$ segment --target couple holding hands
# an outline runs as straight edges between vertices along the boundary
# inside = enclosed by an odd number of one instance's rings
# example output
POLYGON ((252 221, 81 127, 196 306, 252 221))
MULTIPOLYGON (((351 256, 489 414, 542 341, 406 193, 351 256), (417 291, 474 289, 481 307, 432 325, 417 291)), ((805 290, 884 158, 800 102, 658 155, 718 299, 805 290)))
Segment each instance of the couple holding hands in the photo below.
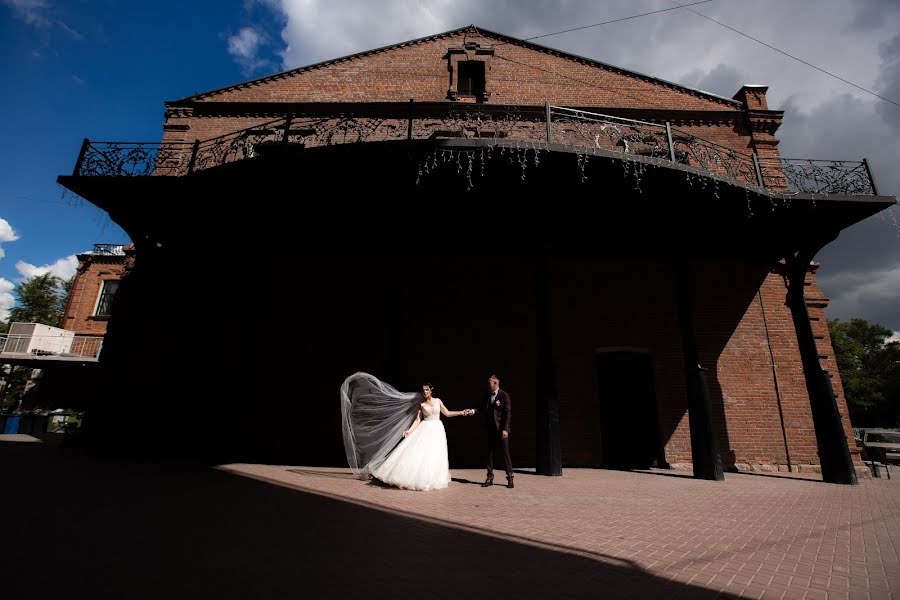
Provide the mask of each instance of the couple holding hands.
MULTIPOLYGON (((423 384, 421 393, 402 393, 368 373, 356 373, 345 380, 341 390, 344 445, 350 467, 359 478, 366 479, 372 477, 395 487, 421 491, 447 488, 450 480, 446 433, 440 417, 472 416, 478 412, 475 408, 452 412, 434 394, 434 385, 423 384)), ((484 431, 487 477, 482 487, 493 485, 493 457, 496 450, 502 452, 507 478, 507 488, 513 488, 513 473, 509 447, 511 404, 509 394, 500 388, 499 377, 491 375, 480 409, 484 417, 484 431)))

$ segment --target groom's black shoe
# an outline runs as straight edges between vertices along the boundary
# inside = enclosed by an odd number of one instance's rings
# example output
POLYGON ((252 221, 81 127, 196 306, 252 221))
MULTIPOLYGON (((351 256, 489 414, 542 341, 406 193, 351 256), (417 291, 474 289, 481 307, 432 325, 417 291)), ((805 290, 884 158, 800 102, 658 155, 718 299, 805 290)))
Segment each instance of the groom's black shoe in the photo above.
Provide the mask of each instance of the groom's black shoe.
POLYGON ((481 484, 481 487, 489 487, 489 486, 493 485, 493 478, 489 477, 481 484))
POLYGON ((507 488, 511 488, 510 489, 514 488, 513 478, 508 478, 507 488))

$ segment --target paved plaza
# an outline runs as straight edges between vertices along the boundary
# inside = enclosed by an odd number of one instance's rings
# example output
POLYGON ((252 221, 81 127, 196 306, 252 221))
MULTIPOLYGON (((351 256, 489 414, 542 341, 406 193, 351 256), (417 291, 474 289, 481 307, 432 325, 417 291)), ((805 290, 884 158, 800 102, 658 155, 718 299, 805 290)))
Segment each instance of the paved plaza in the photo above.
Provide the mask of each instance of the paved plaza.
POLYGON ((900 596, 900 478, 865 480, 855 487, 826 484, 803 477, 727 474, 724 482, 698 481, 676 471, 628 472, 567 468, 562 478, 547 478, 520 471, 513 491, 498 485, 483 490, 481 470, 454 470, 450 489, 433 492, 403 491, 353 479, 348 469, 248 464, 206 465, 93 457, 72 449, 12 443, 0 445, 4 521, 0 557, 4 574, 3 597, 16 598, 319 598, 888 598, 900 596))
POLYGON ((523 472, 516 477, 517 487, 510 491, 500 484, 484 490, 477 485, 484 478, 481 470, 454 470, 451 488, 436 492, 407 492, 355 480, 347 469, 228 465, 226 470, 367 507, 542 548, 582 556, 604 564, 629 566, 662 578, 745 598, 877 598, 900 597, 900 478, 866 480, 856 487, 832 485, 808 478, 727 473, 725 482, 696 481, 682 473, 666 471, 641 473, 587 469, 566 469, 562 478, 541 477, 523 472))

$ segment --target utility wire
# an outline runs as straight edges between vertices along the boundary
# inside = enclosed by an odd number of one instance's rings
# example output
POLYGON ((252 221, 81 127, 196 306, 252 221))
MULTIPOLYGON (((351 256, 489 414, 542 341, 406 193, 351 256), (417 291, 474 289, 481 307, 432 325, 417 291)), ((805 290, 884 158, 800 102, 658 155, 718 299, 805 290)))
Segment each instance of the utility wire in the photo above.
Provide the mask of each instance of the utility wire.
POLYGON ((645 16, 651 15, 686 7, 713 1, 714 0, 702 0, 683 5, 679 5, 675 7, 667 8, 616 19, 593 24, 551 33, 543 34, 523 39, 523 41, 528 41, 562 34, 600 26, 608 24, 620 22, 645 16))
POLYGON ((900 103, 880 95, 875 92, 865 88, 826 70, 821 68, 791 54, 758 39, 737 29, 699 12, 688 7, 694 4, 688 4, 682 5, 673 0, 669 0, 678 7, 683 8, 703 18, 713 22, 751 40, 812 68, 865 92, 894 105, 900 107, 900 103))

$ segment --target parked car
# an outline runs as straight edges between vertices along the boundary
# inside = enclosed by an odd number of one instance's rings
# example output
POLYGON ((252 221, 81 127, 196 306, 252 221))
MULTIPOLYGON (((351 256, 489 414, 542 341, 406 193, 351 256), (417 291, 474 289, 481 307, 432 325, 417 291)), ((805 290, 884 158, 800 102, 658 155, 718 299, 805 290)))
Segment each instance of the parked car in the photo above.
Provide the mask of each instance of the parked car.
POLYGON ((861 432, 864 460, 876 460, 882 462, 900 463, 900 431, 888 429, 866 429, 861 432))

